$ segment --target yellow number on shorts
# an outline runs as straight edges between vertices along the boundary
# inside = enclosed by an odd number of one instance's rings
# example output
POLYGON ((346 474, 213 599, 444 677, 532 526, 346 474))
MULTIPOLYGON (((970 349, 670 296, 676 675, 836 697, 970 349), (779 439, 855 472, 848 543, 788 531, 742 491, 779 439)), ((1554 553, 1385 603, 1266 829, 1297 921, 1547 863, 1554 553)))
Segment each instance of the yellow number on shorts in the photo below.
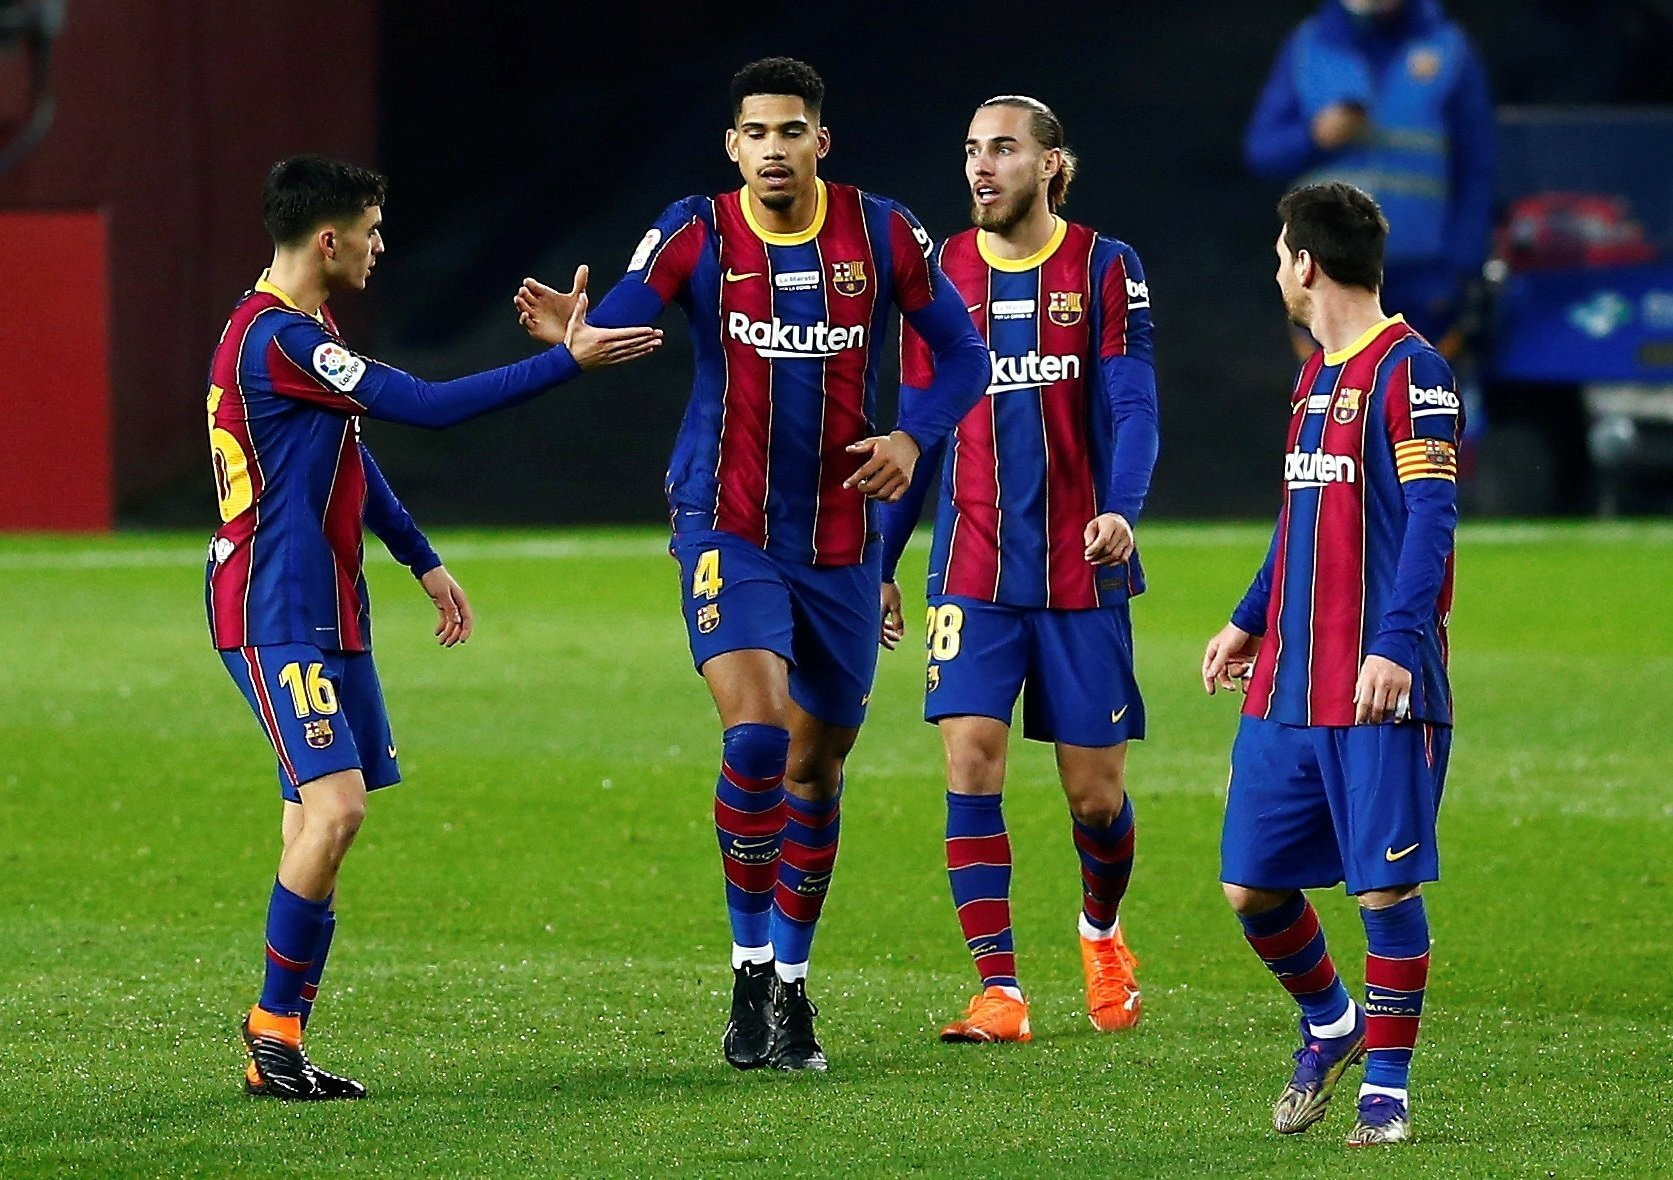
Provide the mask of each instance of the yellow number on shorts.
POLYGON ((707 550, 700 554, 695 567, 692 585, 692 597, 712 600, 717 597, 723 585, 723 580, 720 574, 720 562, 721 552, 718 548, 707 550))
POLYGON ((959 653, 961 641, 961 630, 965 615, 959 606, 949 603, 928 608, 926 619, 927 645, 932 659, 943 662, 953 660, 959 653))
POLYGON ((279 683, 291 693, 295 713, 298 718, 306 718, 310 713, 335 714, 338 708, 334 687, 325 677, 323 664, 316 662, 309 664, 305 676, 300 662, 290 662, 282 668, 279 675, 279 683))
POLYGON ((253 486, 248 469, 248 459, 236 436, 215 424, 215 415, 225 391, 217 385, 210 385, 207 403, 210 443, 221 518, 224 524, 250 507, 253 502, 253 486))

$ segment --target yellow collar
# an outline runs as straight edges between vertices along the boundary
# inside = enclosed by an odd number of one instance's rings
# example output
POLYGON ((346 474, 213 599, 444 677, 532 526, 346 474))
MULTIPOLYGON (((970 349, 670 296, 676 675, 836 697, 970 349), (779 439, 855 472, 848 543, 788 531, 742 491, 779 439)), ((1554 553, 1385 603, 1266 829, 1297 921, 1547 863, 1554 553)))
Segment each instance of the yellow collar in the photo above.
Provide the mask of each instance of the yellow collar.
POLYGON ((766 229, 757 222, 752 210, 747 185, 740 190, 740 202, 745 220, 752 232, 765 243, 776 246, 794 246, 804 244, 816 238, 823 228, 827 212, 827 189, 824 181, 816 178, 817 197, 815 214, 809 226, 802 230, 791 233, 778 233, 766 229))
POLYGON ((288 293, 269 280, 270 270, 264 269, 254 288, 258 292, 268 294, 280 299, 284 304, 293 309, 299 309, 298 305, 288 293))
POLYGON ((1044 247, 1029 256, 1021 259, 1010 259, 1001 257, 990 251, 988 231, 979 230, 977 234, 977 245, 980 256, 991 268, 1004 272, 1024 272, 1037 268, 1052 256, 1066 237, 1068 223, 1060 217, 1054 217, 1055 227, 1044 247))
POLYGON ((1369 328, 1357 339, 1345 348, 1334 352, 1326 352, 1324 356, 1324 366, 1333 367, 1342 364, 1364 349, 1381 333, 1393 324, 1404 323, 1403 315, 1397 314, 1385 318, 1369 328))

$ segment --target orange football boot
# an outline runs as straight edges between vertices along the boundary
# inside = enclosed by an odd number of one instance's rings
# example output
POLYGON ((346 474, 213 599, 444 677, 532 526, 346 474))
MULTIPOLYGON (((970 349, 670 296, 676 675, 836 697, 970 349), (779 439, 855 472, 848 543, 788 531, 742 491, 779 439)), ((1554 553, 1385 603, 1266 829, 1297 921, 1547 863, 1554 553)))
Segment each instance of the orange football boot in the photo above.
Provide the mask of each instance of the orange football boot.
POLYGON ((942 1029, 939 1036, 942 1041, 952 1043, 1026 1043, 1032 1040, 1027 1002, 1010 996, 1001 986, 991 986, 970 1000, 965 1016, 942 1029))
POLYGON ((1142 1013, 1142 998, 1136 975, 1138 960, 1128 948, 1118 924, 1111 937, 1103 939, 1080 938, 1083 967, 1086 983, 1087 1013, 1092 1026, 1101 1031, 1129 1030, 1137 1025, 1142 1013))

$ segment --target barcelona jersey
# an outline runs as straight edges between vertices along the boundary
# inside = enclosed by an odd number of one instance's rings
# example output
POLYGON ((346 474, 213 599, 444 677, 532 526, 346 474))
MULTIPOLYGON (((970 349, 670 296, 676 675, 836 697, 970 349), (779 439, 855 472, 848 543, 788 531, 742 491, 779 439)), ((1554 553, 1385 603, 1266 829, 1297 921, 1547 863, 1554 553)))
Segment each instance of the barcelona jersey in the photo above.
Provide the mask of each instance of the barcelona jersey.
POLYGON ((874 408, 880 349, 891 306, 909 315, 925 312, 944 283, 929 256, 930 238, 900 205, 850 186, 819 181, 817 213, 806 230, 791 234, 771 233, 756 222, 744 191, 678 200, 657 219, 632 257, 627 276, 600 306, 597 321, 606 325, 623 289, 639 283, 655 295, 655 306, 677 301, 689 319, 696 363, 694 386, 671 459, 666 487, 676 532, 719 529, 785 559, 826 567, 861 563, 872 529, 866 499, 842 484, 862 462, 844 448, 875 433, 874 408))
POLYGON ((207 407, 211 449, 221 522, 211 541, 205 600, 214 644, 219 650, 298 642, 329 651, 363 652, 371 647, 368 595, 362 569, 362 522, 372 523, 397 558, 420 575, 441 562, 373 467, 359 440, 359 416, 366 408, 368 362, 343 344, 328 310, 311 317, 265 278, 236 305, 213 356, 207 407))
POLYGON ((1413 673, 1410 712, 1412 719, 1450 725, 1453 709, 1447 675, 1447 628, 1452 602, 1457 456, 1462 427, 1462 409, 1453 374, 1433 347, 1396 315, 1372 327, 1356 343, 1338 353, 1317 352, 1303 365, 1293 392, 1278 523, 1265 566, 1232 617, 1237 626, 1264 637, 1252 674, 1243 713, 1292 726, 1352 726, 1355 717, 1354 692, 1360 668, 1369 654, 1391 659, 1413 673))
MULTIPOLYGON (((1118 511, 1135 524, 1157 451, 1150 291, 1136 253, 1126 244, 1060 219, 1049 242, 1032 257, 1013 261, 988 252, 985 233, 973 227, 945 241, 938 260, 988 344, 994 374, 985 398, 961 420, 946 447, 927 592, 1023 607, 1085 610, 1125 600, 1144 589, 1137 554, 1122 566, 1096 568, 1085 560, 1084 528, 1098 514, 1118 511)), ((922 339, 906 329, 902 347, 902 383, 911 389, 927 386, 934 366, 922 339)), ((899 549, 918 512, 912 505, 887 517, 892 549, 899 549)))

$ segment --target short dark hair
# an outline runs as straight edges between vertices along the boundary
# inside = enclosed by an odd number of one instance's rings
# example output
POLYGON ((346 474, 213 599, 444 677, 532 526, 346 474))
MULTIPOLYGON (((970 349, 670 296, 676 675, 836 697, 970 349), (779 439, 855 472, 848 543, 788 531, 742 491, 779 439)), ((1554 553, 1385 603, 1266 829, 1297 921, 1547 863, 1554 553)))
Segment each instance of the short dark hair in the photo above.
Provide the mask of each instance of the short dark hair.
POLYGON ((1278 202, 1277 211, 1284 225, 1284 242, 1293 255, 1305 249, 1329 278, 1341 284, 1377 291, 1382 287, 1385 244, 1390 226, 1373 197, 1346 182, 1329 182, 1303 186, 1288 193, 1278 202))
POLYGON ((811 65, 794 58, 780 56, 764 58, 749 62, 736 72, 729 85, 734 124, 740 118, 743 101, 747 96, 768 94, 797 96, 803 100, 810 115, 817 123, 825 92, 825 85, 819 74, 811 65))
POLYGON ((384 204, 387 192, 387 178, 369 169, 315 155, 298 155, 279 161, 268 171, 263 192, 263 223, 277 245, 296 245, 325 222, 355 219, 367 208, 384 204))
POLYGON ((1051 108, 1039 100, 1023 95, 998 95, 983 102, 978 109, 1001 106, 1024 110, 1030 113, 1030 133, 1044 148, 1060 150, 1062 161, 1060 171, 1048 182, 1048 207, 1053 211, 1066 202, 1068 190, 1078 172, 1078 158, 1075 152, 1067 146, 1063 125, 1051 108))

